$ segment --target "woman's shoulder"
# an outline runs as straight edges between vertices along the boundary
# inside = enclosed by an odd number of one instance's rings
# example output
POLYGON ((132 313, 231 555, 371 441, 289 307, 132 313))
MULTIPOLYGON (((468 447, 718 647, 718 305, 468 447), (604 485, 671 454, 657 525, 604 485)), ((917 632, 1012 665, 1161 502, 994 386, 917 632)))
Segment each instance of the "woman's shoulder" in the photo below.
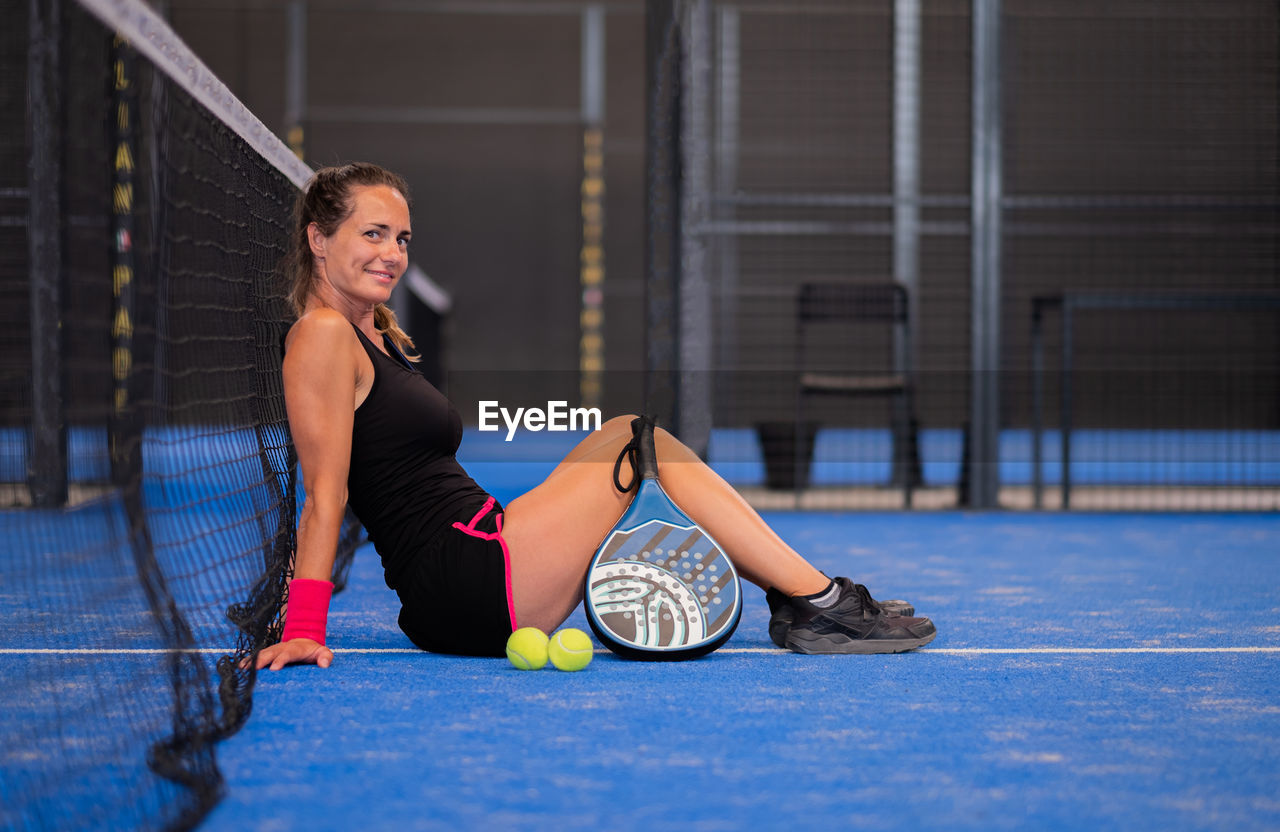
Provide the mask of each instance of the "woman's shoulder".
POLYGON ((356 339, 354 327, 343 315, 334 309, 322 307, 308 311, 296 320, 289 330, 285 340, 286 351, 296 346, 300 346, 306 349, 322 348, 326 351, 356 345, 356 339))
POLYGON ((361 366, 368 363, 353 326, 341 313, 329 308, 317 308, 302 315, 291 327, 285 338, 284 362, 286 373, 295 372, 308 376, 336 371, 350 366, 359 375, 361 366))

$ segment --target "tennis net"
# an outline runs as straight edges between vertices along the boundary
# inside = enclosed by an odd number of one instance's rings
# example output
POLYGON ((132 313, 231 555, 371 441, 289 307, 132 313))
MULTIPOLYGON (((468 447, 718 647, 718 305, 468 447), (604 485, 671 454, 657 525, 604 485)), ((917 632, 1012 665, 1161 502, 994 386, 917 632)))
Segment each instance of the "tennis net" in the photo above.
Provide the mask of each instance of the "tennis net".
MULTIPOLYGON (((7 828, 189 828, 200 821, 223 792, 214 746, 241 726, 249 713, 255 673, 245 660, 276 639, 291 562, 298 501, 296 467, 287 428, 279 370, 289 311, 277 267, 285 252, 292 202, 310 172, 207 69, 154 13, 138 0, 40 0, 35 3, 4 1, 5 32, 5 95, 27 110, 26 121, 5 120, 0 158, 24 161, 2 167, 0 378, 0 531, 7 543, 0 561, 0 735, 0 826, 7 828)), ((341 586, 360 530, 349 522, 334 579, 341 586)))

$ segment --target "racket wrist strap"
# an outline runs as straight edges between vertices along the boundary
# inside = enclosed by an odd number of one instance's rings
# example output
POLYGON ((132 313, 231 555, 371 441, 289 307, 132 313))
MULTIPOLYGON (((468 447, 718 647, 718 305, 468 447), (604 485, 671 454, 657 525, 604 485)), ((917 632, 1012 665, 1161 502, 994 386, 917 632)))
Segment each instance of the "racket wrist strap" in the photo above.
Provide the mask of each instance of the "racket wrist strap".
POLYGON ((646 463, 641 453, 643 442, 642 436, 646 430, 652 431, 653 420, 646 416, 640 416, 631 421, 632 438, 621 450, 615 462, 613 473, 613 482, 619 492, 626 493, 634 489, 642 478, 642 466, 646 463), (632 469, 632 477, 627 486, 623 486, 620 479, 621 467, 623 459, 627 459, 632 469))
POLYGON ((327 621, 327 613, 334 585, 331 581, 294 578, 289 585, 288 605, 282 639, 283 643, 298 638, 308 638, 324 646, 327 621))

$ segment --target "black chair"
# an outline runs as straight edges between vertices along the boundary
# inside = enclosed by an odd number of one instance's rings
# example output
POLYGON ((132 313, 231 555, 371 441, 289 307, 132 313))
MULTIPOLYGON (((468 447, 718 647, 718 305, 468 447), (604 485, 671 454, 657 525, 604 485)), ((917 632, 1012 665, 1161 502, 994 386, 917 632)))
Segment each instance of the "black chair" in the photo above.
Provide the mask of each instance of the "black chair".
MULTIPOLYGON (((892 398, 893 460, 892 484, 903 487, 905 507, 912 506, 913 490, 922 483, 914 393, 914 380, 907 356, 911 355, 908 293, 900 283, 890 282, 870 284, 840 283, 806 283, 799 288, 796 317, 796 448, 801 447, 801 432, 812 429, 806 419, 810 397, 892 398), (891 356, 888 366, 855 369, 853 361, 814 360, 815 342, 823 337, 822 330, 836 330, 826 337, 850 336, 855 327, 878 344, 874 354, 891 356)), ((797 477, 797 489, 804 483, 797 477)))

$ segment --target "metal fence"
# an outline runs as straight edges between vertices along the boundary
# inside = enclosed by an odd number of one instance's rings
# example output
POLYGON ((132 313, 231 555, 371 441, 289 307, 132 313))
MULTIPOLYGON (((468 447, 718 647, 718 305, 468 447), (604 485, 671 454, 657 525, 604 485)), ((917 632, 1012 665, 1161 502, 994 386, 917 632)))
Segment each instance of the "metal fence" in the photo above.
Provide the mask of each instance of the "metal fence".
POLYGON ((747 493, 763 505, 830 507, 934 506, 1272 510, 1280 506, 1280 206, 1277 171, 1280 64, 1277 6, 1260 0, 1082 3, 1053 0, 912 0, 790 4, 704 1, 649 5, 650 32, 665 13, 679 49, 650 42, 651 65, 679 72, 677 131, 661 133, 680 162, 678 246, 679 358, 667 366, 650 358, 650 368, 676 370, 673 417, 695 444, 705 440, 747 493), (808 336, 800 299, 805 285, 903 286, 909 312, 905 328, 863 319, 808 336), (811 395, 805 373, 843 376, 854 389, 874 376, 905 375, 912 396, 855 389, 811 395), (765 471, 754 462, 757 448, 772 443, 775 458, 765 471))

